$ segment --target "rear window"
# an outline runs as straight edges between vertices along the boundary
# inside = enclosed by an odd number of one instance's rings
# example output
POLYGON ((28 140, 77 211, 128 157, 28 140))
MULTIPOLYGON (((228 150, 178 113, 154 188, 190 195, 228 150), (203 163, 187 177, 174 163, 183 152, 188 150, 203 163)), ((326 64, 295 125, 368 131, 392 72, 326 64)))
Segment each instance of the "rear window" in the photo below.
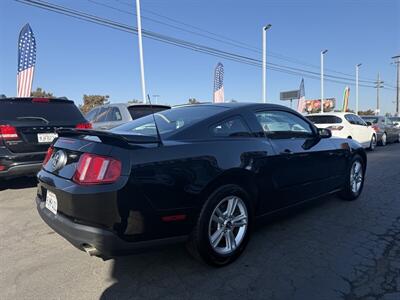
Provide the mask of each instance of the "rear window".
POLYGON ((337 124, 342 123, 342 119, 339 117, 331 115, 325 115, 321 116, 306 116, 307 120, 308 119, 315 124, 337 124))
POLYGON ((5 121, 22 121, 24 122, 42 120, 46 120, 51 123, 52 122, 81 122, 85 121, 82 114, 73 102, 65 101, 53 101, 41 103, 39 102, 33 102, 30 100, 0 100, 0 120, 5 121))
POLYGON ((141 106, 137 105, 139 106, 132 106, 128 107, 128 110, 133 120, 146 116, 152 113, 152 112, 156 113, 170 108, 163 106, 159 106, 153 105, 153 107, 149 106, 141 106))
MULTIPOLYGON (((214 106, 195 106, 187 106, 177 107, 159 112, 154 114, 160 134, 165 137, 173 134, 180 130, 207 118, 222 112, 226 110, 226 107, 214 106)), ((111 131, 123 134, 129 134, 149 136, 157 136, 156 129, 154 123, 153 115, 147 115, 147 116, 137 119, 115 128, 111 131)))

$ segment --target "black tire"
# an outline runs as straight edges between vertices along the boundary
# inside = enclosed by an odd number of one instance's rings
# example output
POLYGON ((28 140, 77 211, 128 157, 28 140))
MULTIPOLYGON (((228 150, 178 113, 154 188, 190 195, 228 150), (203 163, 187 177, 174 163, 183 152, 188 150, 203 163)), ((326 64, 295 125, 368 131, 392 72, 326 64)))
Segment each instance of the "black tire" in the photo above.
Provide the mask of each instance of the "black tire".
POLYGON ((375 135, 375 133, 371 138, 370 145, 368 149, 368 150, 373 151, 375 150, 377 143, 377 139, 375 135))
MULTIPOLYGON (((196 225, 189 239, 187 246, 188 250, 194 257, 203 261, 210 265, 220 267, 230 264, 238 258, 244 250, 250 238, 253 225, 253 206, 249 194, 244 189, 237 185, 231 184, 222 186, 209 195, 201 211, 196 225), (211 244, 210 237, 210 229, 211 219, 217 207, 230 196, 237 197, 241 199, 247 211, 247 227, 239 244, 231 253, 223 254, 217 252, 211 244)), ((222 243, 227 241, 220 239, 222 243)), ((232 230, 233 233, 234 228, 232 230)))
POLYGON ((361 156, 357 154, 355 155, 354 155, 350 163, 348 168, 344 185, 342 190, 339 194, 339 195, 342 199, 350 201, 355 200, 359 197, 362 191, 364 186, 365 174, 366 169, 365 166, 365 162, 361 156), (361 180, 360 185, 356 190, 356 192, 352 187, 352 170, 354 167, 356 163, 362 164, 361 165, 361 172, 362 177, 361 180))
POLYGON ((379 145, 382 146, 386 146, 387 144, 387 135, 385 132, 382 136, 380 142, 379 140, 379 145))

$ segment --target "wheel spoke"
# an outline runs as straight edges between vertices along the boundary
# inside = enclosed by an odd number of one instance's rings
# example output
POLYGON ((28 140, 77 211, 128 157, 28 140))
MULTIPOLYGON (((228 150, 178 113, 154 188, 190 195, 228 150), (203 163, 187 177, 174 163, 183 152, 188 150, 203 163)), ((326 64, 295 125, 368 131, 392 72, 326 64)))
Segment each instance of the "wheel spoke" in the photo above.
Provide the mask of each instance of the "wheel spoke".
POLYGON ((218 224, 222 224, 224 223, 224 219, 216 214, 215 213, 212 217, 212 220, 218 224))
POLYGON ((232 231, 231 230, 227 230, 229 231, 225 232, 226 248, 230 251, 234 250, 236 247, 236 242, 235 237, 232 231))
POLYGON ((232 225, 235 227, 242 227, 242 226, 247 224, 247 216, 243 214, 238 216, 237 216, 232 219, 232 225))
POLYGON ((236 208, 238 202, 238 198, 236 197, 232 197, 232 198, 228 200, 228 204, 227 209, 225 213, 226 213, 226 216, 231 217, 233 214, 236 208))
POLYGON ((217 247, 221 240, 224 235, 224 230, 221 228, 217 230, 211 237, 211 244, 213 248, 217 247))

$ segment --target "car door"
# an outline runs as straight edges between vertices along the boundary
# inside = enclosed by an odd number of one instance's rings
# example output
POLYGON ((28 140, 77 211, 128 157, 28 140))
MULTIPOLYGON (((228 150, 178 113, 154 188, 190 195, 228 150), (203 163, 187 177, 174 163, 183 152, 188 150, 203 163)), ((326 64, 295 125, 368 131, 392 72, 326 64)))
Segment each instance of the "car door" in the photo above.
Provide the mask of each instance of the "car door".
POLYGON ((388 137, 388 141, 393 142, 398 139, 398 136, 397 131, 394 126, 393 121, 391 120, 387 117, 385 117, 385 124, 386 130, 388 137))
POLYGON ((359 122, 356 115, 352 114, 347 114, 346 113, 345 118, 350 124, 350 131, 352 139, 356 140, 356 141, 365 146, 365 145, 367 141, 364 135, 363 126, 359 122))
POLYGON ((369 146, 371 139, 371 135, 372 133, 370 129, 366 123, 363 119, 356 115, 353 115, 354 121, 355 119, 357 129, 359 132, 360 136, 360 140, 361 140, 363 145, 365 146, 369 146))
MULTIPOLYGON (((321 139, 318 134, 316 128, 309 122, 297 114, 287 111, 275 110, 255 111, 256 117, 267 138, 270 142, 275 151, 275 155, 269 158, 268 169, 264 172, 272 174, 273 184, 278 195, 278 201, 274 204, 274 208, 278 208, 291 205, 297 202, 309 199, 328 192, 335 188, 335 181, 341 172, 340 168, 342 164, 336 162, 340 159, 340 154, 336 152, 333 148, 332 142, 328 139, 321 139)), ((268 194, 263 196, 268 199, 268 194)))

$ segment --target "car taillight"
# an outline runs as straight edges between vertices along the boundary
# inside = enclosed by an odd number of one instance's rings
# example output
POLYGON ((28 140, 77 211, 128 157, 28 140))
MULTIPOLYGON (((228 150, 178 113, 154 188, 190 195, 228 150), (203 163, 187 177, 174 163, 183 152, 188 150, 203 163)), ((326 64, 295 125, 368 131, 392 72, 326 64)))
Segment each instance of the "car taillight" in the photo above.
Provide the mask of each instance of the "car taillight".
POLYGON ((121 173, 121 162, 113 158, 96 155, 94 154, 84 153, 80 158, 73 179, 76 183, 83 184, 94 184, 111 183, 116 181, 120 177, 121 173))
POLYGON ((379 130, 379 126, 377 125, 373 125, 372 127, 375 132, 378 132, 379 130))
POLYGON ((76 129, 92 129, 92 125, 89 121, 88 123, 80 123, 76 125, 76 129))
POLYGON ((18 140, 19 138, 17 131, 15 127, 10 125, 0 125, 0 139, 7 140, 5 141, 12 140, 18 140))
POLYGON ((50 159, 53 153, 54 148, 53 147, 49 147, 47 151, 43 162, 42 165, 45 165, 50 159))
POLYGON ((339 131, 343 129, 345 127, 341 126, 330 126, 326 128, 329 128, 327 129, 334 130, 339 130, 339 131))

